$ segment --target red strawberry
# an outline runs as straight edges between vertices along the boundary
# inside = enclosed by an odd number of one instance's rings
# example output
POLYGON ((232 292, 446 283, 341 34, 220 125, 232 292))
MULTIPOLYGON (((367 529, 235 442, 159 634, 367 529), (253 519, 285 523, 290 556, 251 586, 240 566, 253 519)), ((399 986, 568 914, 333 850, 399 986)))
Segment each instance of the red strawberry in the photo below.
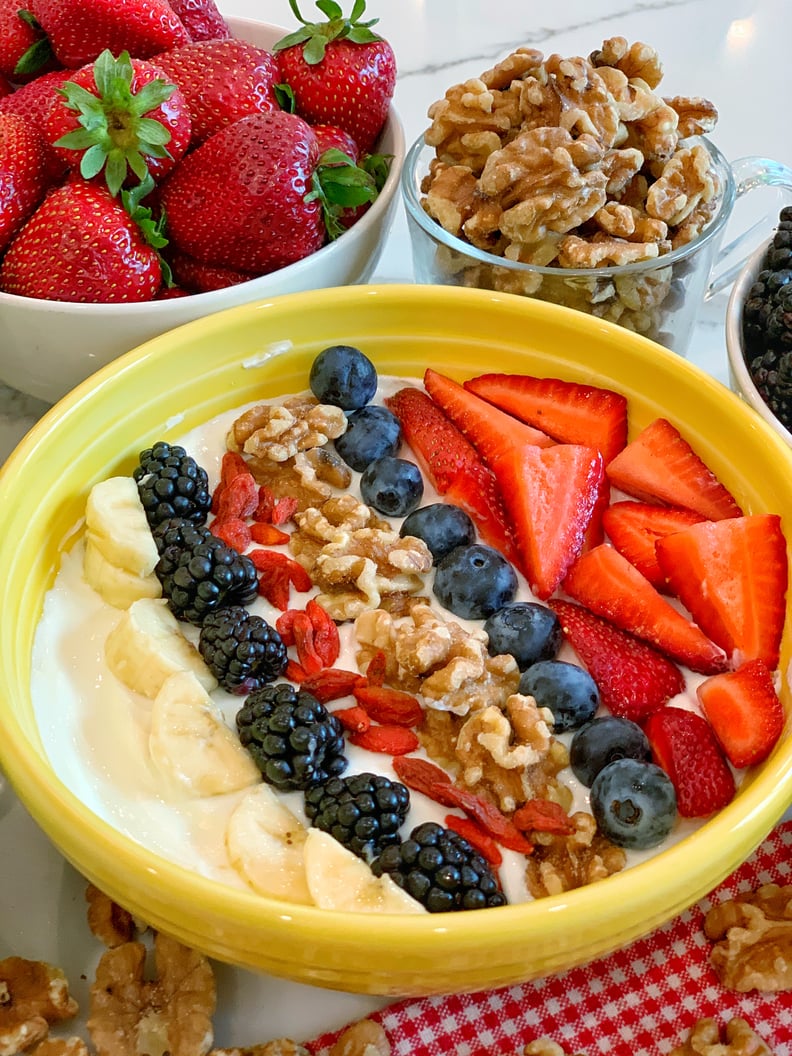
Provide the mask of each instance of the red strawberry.
POLYGON ((554 592, 581 551, 590 520, 599 500, 604 470, 600 453, 595 449, 578 445, 556 444, 546 449, 528 445, 508 450, 498 460, 495 472, 506 509, 514 526, 514 534, 530 586, 537 598, 546 599, 554 592))
POLYGON ((606 465, 627 443, 627 401, 623 395, 604 388, 552 378, 540 378, 527 375, 499 374, 485 374, 465 382, 465 387, 475 394, 561 442, 595 447, 601 452, 606 465))
POLYGON ((675 608, 612 546, 603 544, 582 555, 571 568, 562 586, 569 595, 592 611, 620 628, 653 645, 662 653, 700 673, 714 674, 726 669, 726 659, 721 650, 703 634, 700 628, 675 608))
MULTIPOLYGON (((127 210, 102 187, 82 181, 72 181, 52 190, 10 245, 0 266, 0 289, 14 294, 45 299, 79 302, 134 302, 152 300, 158 292, 162 277, 158 253, 146 240, 140 228, 127 210)), ((140 218, 144 226, 149 226, 149 218, 144 215, 140 218)), ((139 212, 131 198, 129 209, 139 212)))
POLYGON ((352 136, 340 127, 328 124, 313 124, 312 127, 320 148, 320 154, 330 149, 336 149, 342 151, 355 162, 359 161, 360 153, 358 145, 352 136))
POLYGON ((622 501, 611 504, 603 515, 603 527, 614 547, 649 580, 656 589, 666 593, 668 588, 665 576, 658 563, 655 548, 656 541, 665 536, 685 529, 705 519, 694 511, 676 507, 662 506, 634 501, 622 501))
POLYGON ((672 706, 668 706, 647 717, 644 729, 650 744, 655 762, 669 775, 676 791, 678 812, 683 817, 706 817, 725 807, 734 798, 735 786, 733 774, 721 752, 709 722, 696 713, 672 706))
POLYGON ((730 762, 738 769, 759 763, 768 756, 781 734, 785 719, 783 706, 776 692, 771 671, 761 659, 747 661, 736 670, 709 677, 697 687, 697 694, 704 713, 712 726, 717 739, 730 762))
POLYGON ((482 539, 499 550, 514 563, 519 563, 507 522, 503 501, 496 479, 474 448, 425 393, 415 388, 406 387, 385 399, 386 406, 399 418, 405 439, 422 469, 437 491, 449 501, 461 506, 472 518, 482 539))
POLYGON ((150 62, 130 58, 126 51, 116 58, 108 51, 103 51, 95 61, 75 73, 62 87, 49 111, 46 122, 47 137, 66 164, 89 180, 101 174, 111 193, 116 196, 122 186, 133 178, 141 182, 148 172, 155 181, 167 174, 183 156, 190 144, 191 122, 185 99, 177 87, 167 81, 162 71, 150 62))
POLYGON ((671 423, 663 418, 658 418, 645 428, 608 466, 607 472, 613 486, 642 501, 659 503, 691 509, 711 520, 739 516, 741 512, 734 498, 671 423))
POLYGON ((0 73, 0 99, 13 93, 14 89, 13 85, 0 73))
POLYGON ((231 34, 229 27, 213 0, 169 0, 171 8, 181 21, 192 41, 229 38, 231 34))
POLYGON ((177 252, 167 252, 167 259, 171 266, 174 278, 188 290, 199 293, 226 288, 254 278, 255 274, 242 272, 232 268, 206 264, 196 261, 188 256, 177 252))
POLYGON ((370 153, 385 123, 396 80, 396 61, 391 45, 370 29, 378 20, 360 21, 365 9, 365 0, 356 0, 350 17, 346 18, 336 0, 317 0, 316 6, 330 21, 311 24, 302 18, 295 0, 289 0, 290 6, 302 27, 275 44, 283 77, 293 93, 297 112, 312 124, 333 124, 345 129, 356 141, 362 153, 370 153))
POLYGON ((555 442, 545 434, 494 407, 468 391, 459 383, 429 368, 424 373, 424 385, 430 396, 476 449, 494 471, 498 459, 513 448, 528 444, 543 447, 552 446, 555 442))
POLYGON ((35 125, 43 135, 46 135, 46 121, 50 108, 58 98, 58 89, 73 76, 73 70, 58 70, 43 74, 31 82, 20 87, 10 95, 0 99, 0 113, 14 113, 35 125))
POLYGON ((0 113, 0 254, 5 249, 42 200, 51 182, 48 173, 51 164, 50 149, 35 127, 16 114, 0 113))
POLYGON ((604 471, 599 485, 598 493, 588 526, 585 533, 581 553, 601 544, 605 539, 603 520, 604 515, 610 504, 610 486, 607 476, 604 471))
POLYGON ((785 617, 785 597, 788 579, 786 543, 780 525, 780 516, 773 514, 757 514, 711 522, 703 522, 658 541, 656 549, 658 560, 671 588, 707 635, 729 655, 735 664, 760 657, 771 669, 778 665, 780 643, 785 617))
POLYGON ((685 679, 678 667, 648 644, 621 630, 577 604, 552 598, 547 604, 558 615, 565 637, 598 686, 602 702, 612 714, 640 722, 685 689, 685 679))
POLYGON ((271 52, 239 39, 199 40, 156 56, 154 62, 180 90, 184 96, 192 119, 193 145, 199 144, 221 129, 250 114, 281 109, 274 92, 280 76, 277 60, 271 52))
POLYGON ((33 16, 19 0, 0 0, 0 73, 14 83, 21 84, 57 66, 49 41, 33 16))
POLYGON ((186 30, 167 0, 126 0, 122 4, 115 0, 30 0, 27 6, 47 35, 56 57, 63 66, 77 69, 95 60, 102 51, 108 50, 117 55, 126 50, 137 58, 144 59, 187 42, 189 38, 186 30))

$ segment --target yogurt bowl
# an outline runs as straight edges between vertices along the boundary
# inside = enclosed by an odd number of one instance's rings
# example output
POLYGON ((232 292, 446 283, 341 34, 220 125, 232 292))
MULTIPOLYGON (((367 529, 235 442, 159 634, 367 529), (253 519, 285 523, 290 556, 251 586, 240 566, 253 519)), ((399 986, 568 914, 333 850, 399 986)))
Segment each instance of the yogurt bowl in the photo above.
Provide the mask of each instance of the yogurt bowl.
MULTIPOLYGON (((506 294, 439 287, 363 286, 273 299, 221 313, 161 336, 111 363, 68 395, 27 436, 0 473, 0 602, 16 616, 0 627, 0 657, 5 680, 0 708, 4 733, 0 762, 22 801, 62 853, 91 881, 151 925, 221 960, 320 986, 370 994, 426 994, 479 989, 551 974, 615 949, 667 921, 713 888, 755 848, 784 812, 792 795, 792 746, 788 724, 769 759, 746 775, 732 803, 677 843, 615 875, 564 894, 465 913, 396 915, 341 912, 261 896, 209 877, 148 849, 88 806, 52 764, 30 692, 33 646, 44 603, 64 556, 81 538, 89 488, 111 475, 131 473, 140 451, 158 439, 173 441, 222 413, 264 398, 303 391, 314 356, 330 344, 352 344, 364 350, 382 374, 416 379, 428 364, 460 380, 486 368, 540 374, 617 389, 628 398, 632 436, 658 415, 669 416, 747 512, 781 511, 786 532, 792 501, 792 451, 737 397, 687 363, 633 333, 566 309, 506 294)), ((789 716, 792 633, 787 622, 781 653, 781 698, 789 716)), ((112 771, 115 753, 128 749, 110 738, 102 767, 112 771)))

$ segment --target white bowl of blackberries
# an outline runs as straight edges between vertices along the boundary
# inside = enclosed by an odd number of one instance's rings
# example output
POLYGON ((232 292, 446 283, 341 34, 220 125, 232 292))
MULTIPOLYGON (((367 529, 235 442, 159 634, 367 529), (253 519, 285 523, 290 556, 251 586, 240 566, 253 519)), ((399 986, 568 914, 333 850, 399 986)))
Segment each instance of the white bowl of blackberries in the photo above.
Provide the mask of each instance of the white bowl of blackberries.
POLYGON ((727 311, 726 332, 731 387, 792 446, 792 205, 781 209, 774 236, 756 251, 743 268, 732 290, 727 311))

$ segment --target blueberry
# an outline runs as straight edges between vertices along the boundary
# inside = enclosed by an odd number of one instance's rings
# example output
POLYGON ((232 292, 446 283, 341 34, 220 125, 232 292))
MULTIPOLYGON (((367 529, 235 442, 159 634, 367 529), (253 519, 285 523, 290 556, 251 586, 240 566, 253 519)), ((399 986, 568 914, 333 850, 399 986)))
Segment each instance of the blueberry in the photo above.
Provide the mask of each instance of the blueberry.
POLYGON ((517 602, 504 606, 487 619, 484 628, 489 637, 489 655, 511 654, 515 659, 521 671, 540 661, 553 659, 560 648, 563 636, 559 619, 551 609, 541 604, 530 602, 517 602))
POLYGON ((361 472, 372 462, 380 458, 395 455, 399 450, 402 435, 400 422, 396 416, 386 408, 378 405, 367 405, 351 412, 347 418, 347 429, 335 442, 335 447, 338 454, 354 471, 361 472))
POLYGON ((318 354, 312 365, 309 377, 310 390, 320 402, 337 406, 345 410, 353 410, 364 406, 373 398, 377 387, 377 372, 372 362, 357 348, 344 345, 336 345, 327 348, 318 354))
POLYGON ((578 728, 593 718, 600 702, 599 692, 596 683, 586 671, 574 664, 557 660, 545 660, 532 665, 520 676, 519 693, 532 696, 540 707, 549 708, 553 713, 555 733, 578 728))
POLYGON ((512 565, 496 550, 481 543, 456 547, 438 563, 433 587, 435 595, 442 605, 455 615, 467 619, 485 619, 513 599, 517 589, 517 577, 512 565))
POLYGON ((663 842, 673 827, 677 814, 676 794, 670 778, 658 765, 633 759, 621 759, 610 763, 602 769, 595 779, 590 792, 591 809, 601 833, 619 846, 631 849, 644 849, 654 847, 663 842))
POLYGON ((651 761, 651 751, 648 739, 640 726, 626 718, 610 715, 592 719, 575 733, 570 746, 570 765, 576 777, 589 788, 600 771, 612 761, 624 758, 631 758, 646 762, 651 761))
POLYGON ((403 522, 400 531, 402 537, 409 535, 423 540, 432 554, 435 565, 456 547, 472 544, 475 540, 476 534, 474 523, 466 512, 453 504, 437 503, 416 509, 403 522))
POLYGON ((369 463, 360 480, 361 496, 366 503, 385 515, 397 517, 405 516, 418 507, 423 494, 423 478, 417 465, 409 460, 388 456, 369 463))

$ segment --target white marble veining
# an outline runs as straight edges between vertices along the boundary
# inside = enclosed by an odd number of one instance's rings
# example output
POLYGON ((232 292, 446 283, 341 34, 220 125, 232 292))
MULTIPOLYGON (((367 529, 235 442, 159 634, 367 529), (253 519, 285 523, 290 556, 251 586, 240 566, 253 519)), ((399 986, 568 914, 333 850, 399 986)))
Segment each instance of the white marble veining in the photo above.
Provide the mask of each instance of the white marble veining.
MULTIPOLYGON (((586 54, 615 34, 655 45, 665 63, 664 94, 704 95, 717 104, 721 117, 712 138, 729 159, 758 154, 792 164, 792 123, 789 119, 792 85, 789 43, 792 36, 791 0, 590 0, 555 0, 547 5, 514 0, 368 0, 369 17, 379 17, 378 30, 393 43, 400 69, 395 98, 410 143, 426 128, 426 108, 453 83, 479 74, 522 43, 567 55, 586 54)), ((65 968, 85 1009, 87 989, 83 976, 91 976, 97 947, 88 941, 83 915, 83 883, 53 850, 0 778, 0 843, 6 850, 0 860, 0 957, 12 953, 51 960, 65 968)), ((216 1044, 249 1044, 285 1033, 303 1039, 369 1012, 383 1003, 375 999, 327 992, 228 969, 219 970, 220 1006, 216 1044)), ((689 358, 724 382, 727 377, 723 325, 726 297, 722 293, 703 305, 689 358)), ((46 408, 44 404, 0 386, 0 463, 46 408)), ((406 222, 400 214, 389 236, 374 281, 412 281, 406 222)), ((287 0, 226 0, 224 10, 229 14, 292 25, 287 0)), ((750 204, 738 205, 730 233, 764 215, 774 218, 783 199, 775 190, 757 192, 750 204)), ((303 0, 304 15, 313 11, 309 0, 303 0)))

